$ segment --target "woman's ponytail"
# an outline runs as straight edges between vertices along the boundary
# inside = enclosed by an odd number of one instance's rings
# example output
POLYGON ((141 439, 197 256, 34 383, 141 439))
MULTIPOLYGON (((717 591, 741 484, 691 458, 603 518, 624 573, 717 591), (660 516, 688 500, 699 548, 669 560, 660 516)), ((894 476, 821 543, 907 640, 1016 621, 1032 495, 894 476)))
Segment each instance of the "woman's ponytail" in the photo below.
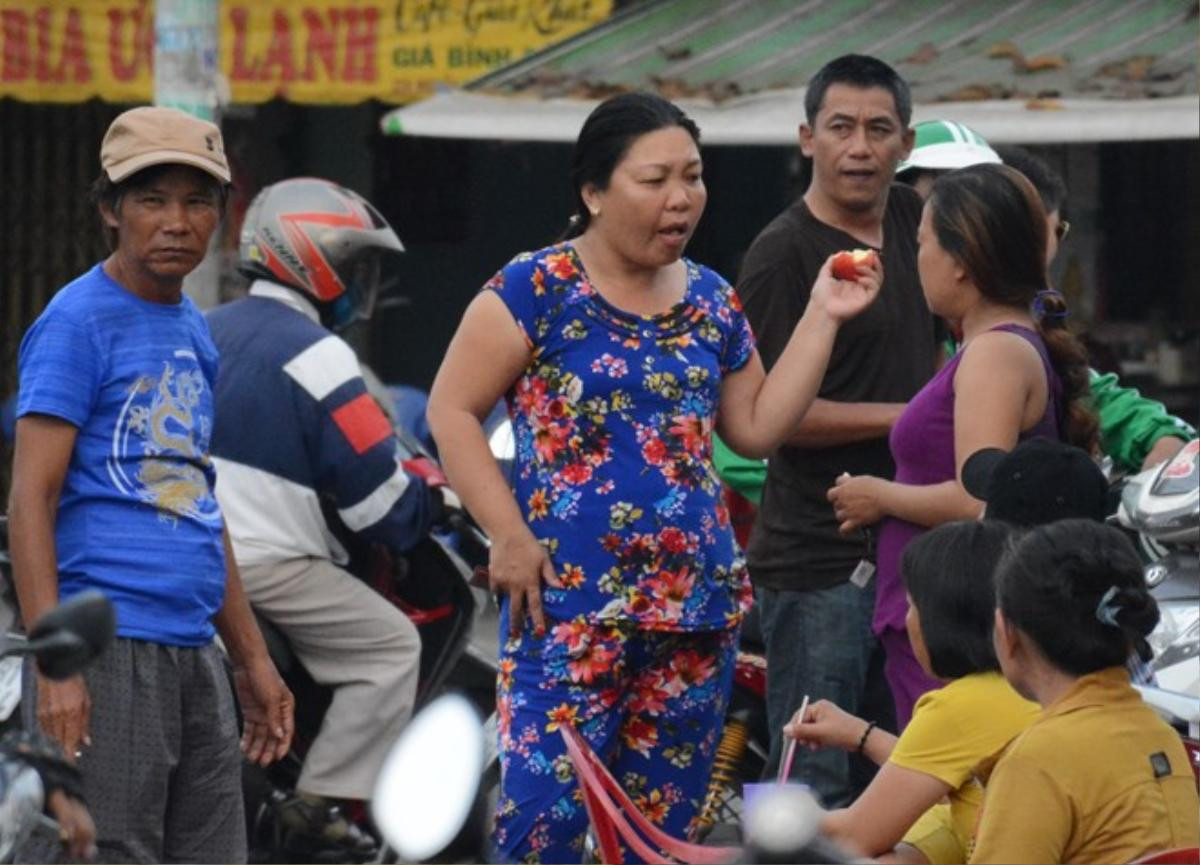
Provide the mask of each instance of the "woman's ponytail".
POLYGON ((1057 290, 1049 289, 1038 292, 1033 302, 1033 312, 1039 333, 1046 347, 1052 365, 1061 382, 1063 390, 1059 419, 1061 434, 1067 442, 1094 454, 1099 446, 1099 422, 1090 405, 1090 377, 1086 349, 1068 328, 1066 322, 1068 311, 1065 298, 1057 290))

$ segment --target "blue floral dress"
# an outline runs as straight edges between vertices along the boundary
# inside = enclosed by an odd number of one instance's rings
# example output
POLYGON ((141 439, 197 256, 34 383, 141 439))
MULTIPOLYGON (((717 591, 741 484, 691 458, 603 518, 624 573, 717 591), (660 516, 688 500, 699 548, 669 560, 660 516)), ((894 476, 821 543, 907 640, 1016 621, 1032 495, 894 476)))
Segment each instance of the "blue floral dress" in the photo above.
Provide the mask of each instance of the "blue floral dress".
POLYGON ((494 839, 498 856, 511 861, 577 862, 587 821, 557 727, 575 724, 646 813, 675 835, 683 836, 703 795, 730 688, 738 624, 752 597, 745 565, 721 500, 711 443, 723 375, 743 367, 754 352, 754 339, 732 287, 714 272, 684 259, 688 286, 682 301, 660 316, 637 316, 612 307, 592 286, 573 247, 568 243, 519 256, 484 286, 500 296, 525 336, 533 358, 506 397, 516 442, 515 494, 530 528, 550 554, 561 588, 542 587, 548 633, 537 635, 529 628, 503 646, 497 696, 503 780, 494 839))

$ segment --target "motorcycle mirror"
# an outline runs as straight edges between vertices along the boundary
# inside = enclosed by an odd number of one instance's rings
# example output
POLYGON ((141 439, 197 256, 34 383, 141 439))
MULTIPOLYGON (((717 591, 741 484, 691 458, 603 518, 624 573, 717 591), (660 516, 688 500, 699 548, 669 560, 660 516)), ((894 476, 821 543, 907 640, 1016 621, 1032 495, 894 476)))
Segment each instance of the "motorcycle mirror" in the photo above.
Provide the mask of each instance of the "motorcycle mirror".
POLYGON ((111 602, 101 593, 93 590, 79 593, 43 615, 34 625, 25 644, 7 652, 13 654, 34 654, 42 674, 52 679, 64 679, 78 672, 106 648, 115 634, 115 615, 111 602))
POLYGON ((417 714, 389 752, 378 775, 371 804, 372 816, 385 841, 398 853, 398 861, 420 862, 461 847, 477 853, 483 841, 479 787, 484 761, 484 738, 482 725, 472 704, 462 696, 451 694, 438 698, 417 714))

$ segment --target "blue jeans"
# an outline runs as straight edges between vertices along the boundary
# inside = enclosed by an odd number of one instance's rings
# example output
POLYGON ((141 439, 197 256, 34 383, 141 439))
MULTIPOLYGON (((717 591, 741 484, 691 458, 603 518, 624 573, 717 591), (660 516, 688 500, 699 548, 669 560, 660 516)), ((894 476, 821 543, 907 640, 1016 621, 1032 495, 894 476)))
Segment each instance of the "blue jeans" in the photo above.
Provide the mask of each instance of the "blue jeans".
MULTIPOLYGON (((831 588, 806 591, 779 591, 760 587, 757 592, 767 656, 767 711, 772 741, 767 770, 773 778, 783 754, 782 729, 808 694, 811 703, 825 698, 852 714, 869 717, 887 730, 892 728, 889 693, 882 675, 882 656, 871 628, 875 594, 873 583, 862 589, 848 582, 831 588)), ((807 784, 827 808, 843 807, 853 800, 874 774, 861 757, 854 757, 832 747, 815 751, 797 747, 789 778, 807 784)))

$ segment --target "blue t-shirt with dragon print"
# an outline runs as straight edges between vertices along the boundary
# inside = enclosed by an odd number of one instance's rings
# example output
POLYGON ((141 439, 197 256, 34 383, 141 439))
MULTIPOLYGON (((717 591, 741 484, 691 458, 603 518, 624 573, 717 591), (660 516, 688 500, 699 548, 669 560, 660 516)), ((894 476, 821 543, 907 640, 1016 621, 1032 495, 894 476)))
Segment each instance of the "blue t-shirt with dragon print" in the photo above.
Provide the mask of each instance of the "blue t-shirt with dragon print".
POLYGON ((17 417, 38 413, 65 420, 79 429, 59 501, 55 531, 61 599, 87 589, 99 589, 114 602, 119 636, 171 645, 200 646, 213 640, 212 618, 224 601, 225 572, 221 515, 213 493, 215 478, 209 455, 217 354, 204 319, 187 296, 174 306, 145 301, 121 287, 98 265, 60 290, 24 337, 20 349, 17 417))
POLYGON ((754 339, 732 287, 713 271, 684 259, 688 282, 684 298, 667 312, 652 316, 633 315, 612 306, 593 288, 572 245, 565 243, 517 257, 484 286, 498 294, 521 328, 533 357, 506 397, 517 446, 513 488, 528 525, 549 551, 561 588, 543 587, 543 606, 551 619, 593 624, 623 622, 644 629, 682 631, 726 628, 736 624, 749 604, 750 590, 743 558, 733 535, 712 460, 712 437, 723 376, 743 367, 754 351, 754 339))

